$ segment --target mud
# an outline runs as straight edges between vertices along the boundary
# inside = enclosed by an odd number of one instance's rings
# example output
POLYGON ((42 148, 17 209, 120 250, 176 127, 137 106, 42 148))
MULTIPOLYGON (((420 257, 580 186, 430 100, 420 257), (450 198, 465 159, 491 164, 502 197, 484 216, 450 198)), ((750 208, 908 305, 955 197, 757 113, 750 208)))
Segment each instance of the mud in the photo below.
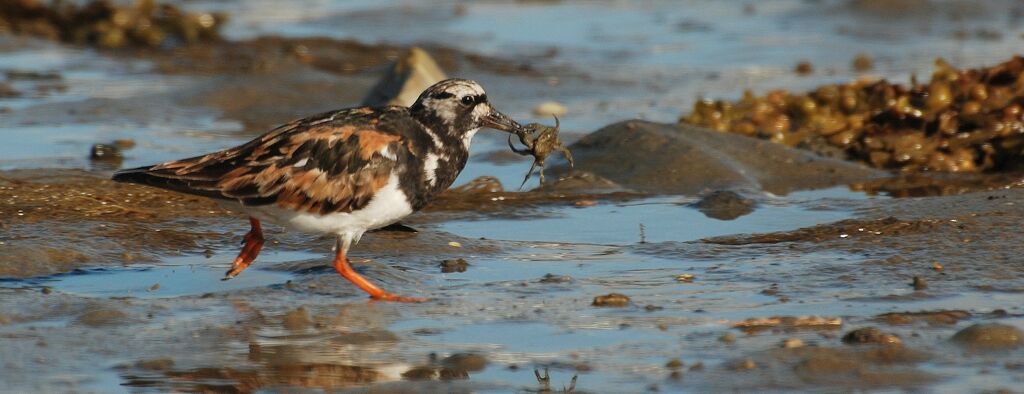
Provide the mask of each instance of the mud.
MULTIPOLYGON (((68 154, 41 150, 1 161, 0 184, 0 361, 5 389, 36 392, 185 391, 555 392, 572 387, 578 392, 847 391, 993 391, 1020 387, 1020 347, 980 352, 954 338, 981 343, 995 331, 1005 342, 1023 327, 1020 222, 1024 197, 1013 174, 956 176, 929 174, 898 177, 750 139, 651 122, 617 122, 570 147, 585 170, 566 173, 529 192, 512 192, 501 184, 518 184, 529 161, 487 160, 489 153, 506 150, 504 135, 477 135, 472 159, 457 187, 403 223, 416 230, 369 232, 350 255, 355 269, 391 292, 431 298, 429 303, 407 305, 367 301, 364 293, 339 278, 328 262, 332 240, 266 228, 268 243, 254 265, 233 281, 219 281, 248 226, 244 217, 202 200, 106 181, 106 170, 87 163, 90 145, 132 137, 138 145, 124 151, 124 165, 146 164, 229 146, 292 118, 360 102, 405 44, 363 44, 349 39, 262 36, 178 48, 105 51, 96 59, 87 52, 0 37, 0 50, 23 47, 84 61, 86 73, 66 64, 41 62, 60 74, 68 92, 35 93, 35 80, 16 78, 9 82, 25 95, 5 101, 2 128, 30 147, 66 147, 68 154), (709 191, 735 191, 743 200, 723 199, 731 214, 747 212, 728 221, 706 217, 694 204, 709 191), (593 307, 595 296, 617 294, 630 300, 622 307, 593 307), (857 335, 868 343, 846 345, 843 337, 876 326, 882 336, 857 335), (463 272, 441 272, 440 262, 462 259, 472 264, 463 272), (900 337, 902 346, 886 346, 870 338, 900 337), (915 276, 929 283, 917 292, 910 285, 915 276), (109 77, 92 67, 112 67, 119 76, 109 77)), ((765 73, 730 67, 672 64, 668 73, 635 66, 625 79, 604 68, 622 69, 623 59, 672 56, 674 46, 636 36, 618 55, 569 49, 507 46, 488 55, 424 44, 447 74, 482 80, 495 103, 518 119, 549 98, 566 106, 562 135, 568 140, 629 116, 670 122, 696 91, 739 93, 738 83, 819 83, 850 67, 813 58, 814 73, 798 77, 791 72, 796 59, 781 59, 765 73), (587 70, 550 64, 566 56, 587 70)), ((500 4, 467 3, 461 12, 438 6, 426 13, 417 3, 386 11, 387 18, 424 18, 457 32, 481 15, 479 7, 506 7, 500 4)), ((884 52, 873 54, 875 72, 890 75, 908 60, 884 52)), ((730 26, 701 17, 694 22, 708 27, 678 34, 725 34, 736 45, 730 26)), ((574 10, 588 2, 521 6, 505 11, 574 10)), ((299 25, 347 28, 351 25, 314 14, 299 25)), ((760 5, 741 11, 746 24, 779 11, 760 5)), ((632 7, 613 16, 628 35, 632 7)), ((27 69, 5 55, 5 69, 27 69)), ((675 26, 683 19, 666 12, 665 22, 675 26)), ((354 21, 383 15, 363 10, 354 21)), ((408 23, 431 34, 434 24, 408 23)), ((855 29, 832 33, 844 36, 865 33, 855 29)), ((817 45, 797 36, 801 49, 817 45)), ((758 40, 752 48, 779 48, 758 40)), ((830 4, 802 3, 819 11, 830 4)), ((842 2, 855 9, 868 2, 842 2)))

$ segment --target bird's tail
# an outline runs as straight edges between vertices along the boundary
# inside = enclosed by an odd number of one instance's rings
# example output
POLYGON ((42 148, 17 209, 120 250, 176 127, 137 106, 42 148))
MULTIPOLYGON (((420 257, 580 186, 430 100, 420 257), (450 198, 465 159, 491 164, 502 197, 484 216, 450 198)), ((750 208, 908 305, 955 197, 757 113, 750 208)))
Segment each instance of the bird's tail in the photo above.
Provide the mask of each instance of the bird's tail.
POLYGON ((151 184, 153 176, 148 172, 154 166, 144 166, 135 168, 119 170, 113 174, 112 179, 117 182, 147 184, 151 184))

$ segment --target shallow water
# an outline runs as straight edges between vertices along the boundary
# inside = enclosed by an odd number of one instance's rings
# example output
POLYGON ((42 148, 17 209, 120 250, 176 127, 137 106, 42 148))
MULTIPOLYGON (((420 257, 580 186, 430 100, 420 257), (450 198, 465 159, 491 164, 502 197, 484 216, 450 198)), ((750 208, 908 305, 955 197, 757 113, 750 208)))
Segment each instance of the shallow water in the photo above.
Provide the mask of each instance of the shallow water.
MULTIPOLYGON (((1012 273, 992 291, 984 280, 959 277, 974 257, 957 255, 962 245, 913 244, 900 248, 867 244, 861 250, 794 243, 728 247, 699 241, 713 236, 786 231, 853 218, 892 204, 894 199, 869 197, 842 187, 780 196, 752 195, 759 207, 731 222, 713 219, 688 206, 694 197, 665 196, 625 201, 598 201, 596 206, 540 205, 525 219, 456 214, 442 221, 428 215, 404 246, 373 233, 352 253, 356 269, 393 291, 433 299, 413 306, 371 302, 329 268, 330 241, 268 245, 254 267, 232 281, 219 281, 237 246, 220 244, 207 254, 183 253, 135 264, 108 262, 46 277, 0 278, 2 391, 276 391, 357 390, 509 392, 541 390, 532 369, 550 367, 552 389, 562 389, 578 373, 577 389, 592 392, 759 390, 976 390, 1021 387, 1020 349, 992 355, 966 353, 947 343, 950 335, 969 324, 997 319, 989 315, 1002 308, 1008 315, 997 321, 1023 328, 1019 278, 1012 273), (866 375, 908 370, 928 378, 856 383, 809 380, 778 342, 787 338, 800 338, 814 350, 838 348, 853 360, 855 352, 838 341, 844 331, 873 324, 901 336, 907 347, 927 354, 917 361, 870 362, 853 366, 866 375), (779 327, 748 333, 731 327, 746 318, 805 315, 843 318, 843 328, 805 329, 779 327), (974 317, 954 324, 880 325, 873 317, 885 312, 963 309, 974 317), (884 258, 933 248, 949 268, 946 273, 932 272, 927 258, 889 264, 884 258), (447 356, 468 353, 485 357, 484 369, 461 370, 444 363, 447 356), (627 294, 633 301, 624 308, 591 307, 593 297, 613 292, 627 294), (465 273, 441 273, 436 264, 454 256, 470 261, 465 273), (913 274, 940 283, 924 293, 907 286, 913 274), (685 362, 680 378, 664 365, 675 357, 685 362), (732 365, 749 358, 759 367, 749 372, 732 365), (446 381, 443 374, 460 372, 469 378, 446 381), (726 332, 736 334, 733 343, 719 340, 726 332), (675 279, 680 274, 693 274, 692 283, 675 279), (463 248, 443 246, 450 239, 463 243, 463 248), (431 371, 427 378, 409 372, 417 369, 431 371)), ((848 65, 858 51, 875 57, 874 75, 905 81, 911 74, 928 75, 932 58, 942 56, 963 67, 994 63, 1020 47, 1018 20, 991 10, 952 18, 950 9, 894 21, 835 1, 757 1, 752 12, 733 2, 562 2, 533 4, 489 2, 294 2, 284 11, 269 1, 185 2, 185 6, 229 11, 233 18, 226 35, 237 40, 265 34, 351 38, 367 42, 431 43, 530 63, 546 76, 460 75, 483 80, 501 109, 521 120, 533 122, 531 110, 542 98, 564 102, 571 112, 561 120, 568 135, 586 133, 611 122, 634 117, 671 122, 701 96, 736 97, 745 89, 802 88, 859 77, 848 65), (1002 39, 955 38, 957 30, 973 31, 996 25, 1002 39), (811 60, 818 72, 797 78, 790 70, 799 59, 811 60)), ((0 130, 12 143, 0 145, 0 169, 61 167, 109 170, 86 159, 90 144, 124 138, 137 141, 120 165, 130 167, 206 152, 244 142, 253 132, 214 108, 171 99, 209 81, 203 76, 160 75, 146 61, 109 57, 90 50, 2 37, 0 68, 60 71, 65 88, 0 100, 0 130)), ((507 149, 501 135, 481 132, 474 144, 472 161, 457 183, 485 175, 497 176, 508 190, 519 184, 529 161, 487 161, 488 153, 507 149)), ((42 82, 24 81, 13 86, 30 93, 42 82)))

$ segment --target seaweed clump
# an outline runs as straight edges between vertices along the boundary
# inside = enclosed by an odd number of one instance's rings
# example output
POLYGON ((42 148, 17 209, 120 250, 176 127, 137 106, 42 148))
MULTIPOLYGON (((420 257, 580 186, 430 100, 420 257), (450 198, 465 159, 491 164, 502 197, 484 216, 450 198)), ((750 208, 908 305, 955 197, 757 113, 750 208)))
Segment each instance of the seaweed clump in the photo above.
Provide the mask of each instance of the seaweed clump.
POLYGON ((935 69, 928 83, 918 83, 914 77, 908 86, 881 80, 861 80, 845 84, 825 85, 805 94, 796 94, 783 90, 771 91, 761 97, 748 92, 739 101, 706 100, 696 103, 692 112, 682 117, 679 122, 766 139, 789 146, 805 148, 829 155, 862 162, 878 168, 894 169, 909 173, 923 171, 974 173, 1019 170, 1024 168, 1024 58, 1017 56, 993 67, 961 70, 938 58, 935 62, 935 69))
POLYGON ((74 44, 96 46, 104 48, 149 47, 153 48, 194 44, 199 42, 220 40, 219 30, 226 21, 226 16, 220 13, 186 12, 171 4, 157 2, 153 0, 139 0, 130 5, 116 5, 107 0, 92 0, 83 4, 56 0, 48 2, 37 0, 7 0, 0 9, 0 32, 35 36, 74 44))

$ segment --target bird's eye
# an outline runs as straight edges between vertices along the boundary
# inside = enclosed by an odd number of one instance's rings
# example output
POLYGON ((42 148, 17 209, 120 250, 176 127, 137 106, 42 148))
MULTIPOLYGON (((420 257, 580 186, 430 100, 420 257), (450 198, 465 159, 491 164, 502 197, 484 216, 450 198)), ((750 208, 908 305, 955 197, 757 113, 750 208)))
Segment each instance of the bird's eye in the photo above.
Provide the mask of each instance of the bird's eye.
POLYGON ((468 106, 473 104, 475 100, 475 97, 470 95, 469 95, 462 97, 461 102, 462 104, 468 106))

